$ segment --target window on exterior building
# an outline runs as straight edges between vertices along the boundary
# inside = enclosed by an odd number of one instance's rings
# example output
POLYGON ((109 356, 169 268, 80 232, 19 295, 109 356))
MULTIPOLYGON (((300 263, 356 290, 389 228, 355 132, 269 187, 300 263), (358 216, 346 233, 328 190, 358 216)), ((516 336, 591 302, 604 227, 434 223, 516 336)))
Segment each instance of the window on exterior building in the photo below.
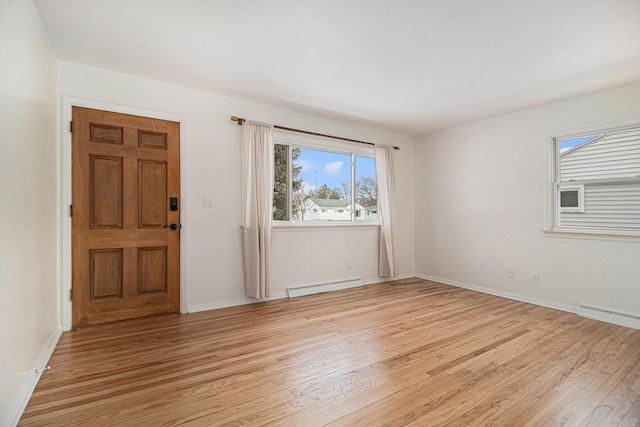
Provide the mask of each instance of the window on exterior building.
POLYGON ((561 231, 574 231, 613 234, 640 234, 640 125, 636 125, 609 129, 583 134, 553 138, 554 165, 553 170, 553 229, 561 231))
POLYGON ((559 200, 560 212, 575 212, 584 213, 584 185, 563 185, 558 188, 559 194, 559 200))
POLYGON ((350 222, 367 220, 377 221, 377 191, 374 155, 372 147, 327 141, 323 138, 292 135, 284 132, 275 134, 274 157, 274 202, 273 221, 302 222, 337 221, 350 222), (362 216, 361 211, 367 214, 362 216))

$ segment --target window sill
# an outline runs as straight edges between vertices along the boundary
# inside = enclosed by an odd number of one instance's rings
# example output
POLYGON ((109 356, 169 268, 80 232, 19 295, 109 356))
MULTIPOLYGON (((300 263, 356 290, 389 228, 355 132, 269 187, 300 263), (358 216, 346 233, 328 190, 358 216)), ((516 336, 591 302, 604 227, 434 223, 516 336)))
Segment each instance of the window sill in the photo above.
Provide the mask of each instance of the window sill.
POLYGON ((312 231, 327 230, 331 229, 335 230, 342 229, 379 229, 380 225, 379 221, 373 221, 364 223, 342 222, 302 222, 273 222, 273 231, 312 231))
POLYGON ((587 240, 613 241, 635 243, 640 243, 640 232, 633 232, 597 231, 574 229, 544 229, 543 232, 545 237, 556 238, 563 238, 587 240))

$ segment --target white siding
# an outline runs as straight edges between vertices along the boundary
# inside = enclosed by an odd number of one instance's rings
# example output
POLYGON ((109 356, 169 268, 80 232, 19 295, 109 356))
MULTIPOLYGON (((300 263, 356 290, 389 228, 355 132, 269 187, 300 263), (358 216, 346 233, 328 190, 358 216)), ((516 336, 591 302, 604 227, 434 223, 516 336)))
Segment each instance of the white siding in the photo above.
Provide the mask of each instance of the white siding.
POLYGON ((629 130, 616 132, 606 135, 599 139, 561 154, 560 159, 561 181, 596 179, 628 177, 640 176, 640 127, 629 130))
POLYGON ((640 175, 640 127, 606 134, 560 155, 560 173, 562 182, 598 180, 616 178, 631 178, 637 182, 593 183, 584 182, 584 212, 561 212, 560 217, 560 227, 599 228, 618 230, 640 230, 640 185, 635 178, 640 175))
POLYGON ((564 227, 593 228, 604 228, 618 230, 640 229, 640 183, 624 183, 616 184, 584 185, 584 200, 585 208, 584 213, 562 213, 560 217, 560 225, 564 227))

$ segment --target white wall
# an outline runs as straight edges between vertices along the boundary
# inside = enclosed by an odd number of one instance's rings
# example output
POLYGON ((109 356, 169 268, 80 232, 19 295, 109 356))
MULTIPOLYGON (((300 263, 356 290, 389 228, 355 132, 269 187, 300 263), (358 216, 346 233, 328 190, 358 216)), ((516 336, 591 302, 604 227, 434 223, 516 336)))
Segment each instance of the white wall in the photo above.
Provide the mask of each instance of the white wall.
POLYGON ((531 300, 537 299, 550 305, 570 309, 581 302, 640 315, 640 239, 595 239, 552 237, 542 232, 544 224, 543 171, 543 133, 549 130, 636 114, 640 113, 640 83, 571 99, 437 132, 417 138, 416 146, 416 273, 423 277, 439 278, 449 283, 477 287, 497 293, 510 293, 531 300), (532 272, 540 273, 540 284, 531 284, 532 272), (507 267, 515 268, 515 276, 512 280, 505 276, 507 267))
POLYGON ((50 352, 59 335, 56 244, 57 218, 56 182, 57 178, 56 125, 56 60, 40 19, 32 2, 20 0, 2 0, 0 4, 0 110, 0 180, 2 191, 0 202, 1 219, 0 224, 0 358, 2 374, 0 381, 0 425, 13 424, 36 381, 35 368, 46 362, 50 352))
MULTIPOLYGON (((414 143, 413 138, 396 133, 319 117, 133 76, 60 61, 59 66, 59 95, 170 114, 180 117, 185 133, 181 145, 182 167, 182 249, 183 253, 182 276, 186 284, 187 304, 190 310, 199 310, 245 302, 243 278, 242 237, 240 228, 241 140, 242 129, 229 119, 233 115, 295 128, 380 143, 398 145, 402 148, 397 154, 399 219, 400 227, 397 240, 401 275, 414 275, 414 143), (215 200, 215 209, 202 208, 202 196, 212 196, 215 200)), ((287 286, 313 283, 326 280, 360 277, 366 282, 377 281, 377 228, 308 230, 296 229, 276 230, 273 238, 275 295, 283 295, 287 286), (346 269, 347 257, 353 260, 353 269, 346 269)))

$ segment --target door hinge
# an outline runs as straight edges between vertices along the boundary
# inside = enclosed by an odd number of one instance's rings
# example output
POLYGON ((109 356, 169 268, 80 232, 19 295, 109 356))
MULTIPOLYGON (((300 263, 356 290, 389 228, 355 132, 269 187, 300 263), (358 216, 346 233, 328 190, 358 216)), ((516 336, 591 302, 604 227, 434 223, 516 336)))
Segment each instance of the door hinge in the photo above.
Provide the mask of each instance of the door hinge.
POLYGON ((71 120, 70 123, 69 130, 71 134, 73 131, 73 123, 71 120))
POLYGON ((69 295, 69 301, 72 301, 73 294, 73 290, 71 289, 70 288, 69 295))
POLYGON ((69 216, 72 217, 73 215, 73 205, 70 205, 69 208, 69 216))

